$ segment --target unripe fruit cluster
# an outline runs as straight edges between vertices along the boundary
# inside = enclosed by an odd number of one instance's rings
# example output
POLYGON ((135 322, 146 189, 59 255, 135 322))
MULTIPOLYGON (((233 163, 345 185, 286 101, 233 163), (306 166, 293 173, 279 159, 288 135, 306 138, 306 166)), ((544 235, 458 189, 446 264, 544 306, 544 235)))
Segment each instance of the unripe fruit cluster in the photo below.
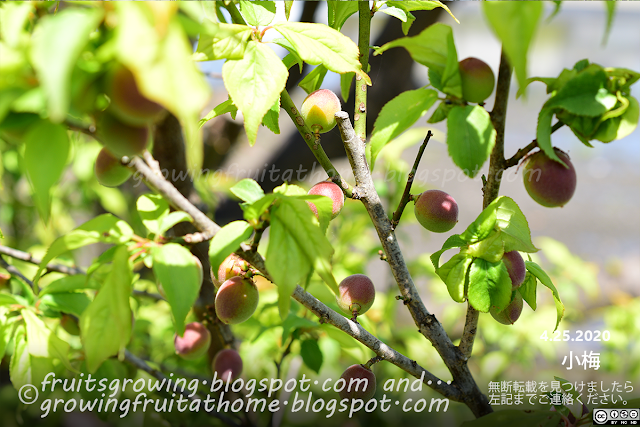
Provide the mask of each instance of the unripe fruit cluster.
POLYGON ((211 335, 207 328, 202 324, 198 322, 194 322, 186 325, 184 334, 182 336, 176 335, 174 339, 174 346, 177 354, 187 360, 194 360, 204 355, 208 349, 211 342, 211 335))
POLYGON ((320 89, 308 95, 303 102, 301 106, 301 115, 307 125, 316 133, 325 133, 331 130, 336 124, 335 113, 341 111, 341 105, 339 100, 335 93, 327 89, 320 89))
POLYGON ((441 233, 449 231, 454 227, 458 220, 458 206, 454 198, 445 192, 438 190, 429 190, 420 194, 415 201, 415 215, 419 223, 429 231, 441 233))
MULTIPOLYGON (((331 219, 335 219, 341 211, 344 205, 345 196, 340 187, 336 184, 332 182, 320 182, 311 188, 308 193, 310 195, 320 195, 328 197, 332 200, 332 214, 331 219)), ((317 208, 313 202, 307 202, 315 216, 318 217, 318 213, 317 208)))
POLYGON ((159 119, 165 112, 163 107, 147 98, 140 93, 133 73, 123 65, 119 64, 108 71, 105 79, 104 90, 111 102, 108 108, 104 111, 98 112, 95 116, 97 136, 109 154, 101 152, 96 163, 96 175, 101 184, 112 187, 122 184, 127 178, 119 159, 125 156, 133 156, 141 154, 147 147, 150 136, 149 126, 159 119))
POLYGON ((575 191, 577 182, 577 178, 575 169, 572 164, 568 155, 559 149, 554 148, 556 155, 568 166, 566 167, 556 161, 551 159, 541 150, 534 153, 525 160, 523 174, 524 186, 529 195, 539 204, 546 207, 562 207, 571 199, 575 191))

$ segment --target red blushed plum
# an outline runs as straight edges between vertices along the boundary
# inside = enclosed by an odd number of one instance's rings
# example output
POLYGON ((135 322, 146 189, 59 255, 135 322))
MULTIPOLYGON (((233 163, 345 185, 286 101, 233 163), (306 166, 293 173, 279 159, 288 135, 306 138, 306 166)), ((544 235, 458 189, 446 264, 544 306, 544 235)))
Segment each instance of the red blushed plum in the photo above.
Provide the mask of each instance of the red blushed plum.
POLYGON ((494 309, 490 309, 490 313, 495 320, 502 324, 507 325, 511 325, 515 323, 520 316, 523 309, 523 299, 520 293, 516 291, 512 302, 502 311, 498 312, 494 309))
POLYGON ((139 127, 129 125, 121 121, 111 114, 109 109, 99 114, 96 121, 98 139, 110 152, 119 157, 128 156, 130 157, 141 154, 147 148, 149 135, 149 130, 147 126, 139 127))
POLYGON ((132 174, 131 170, 122 164, 120 160, 110 153, 107 149, 103 148, 99 153, 96 161, 94 170, 97 179, 100 184, 107 187, 116 187, 127 181, 132 174))
POLYGON ((336 298, 338 306, 345 312, 352 315, 360 315, 365 313, 372 305, 375 299, 375 288, 373 283, 366 275, 360 274, 356 274, 347 277, 339 284, 339 296, 336 298))
POLYGON ((458 206, 455 200, 448 194, 439 190, 428 190, 419 195, 415 201, 415 215, 419 223, 426 229, 433 232, 443 233, 452 229, 458 221, 458 206))
MULTIPOLYGON (((337 217, 341 211, 344 205, 344 194, 339 186, 332 182, 320 182, 311 188, 308 193, 310 195, 320 195, 328 197, 332 200, 332 213, 331 220, 337 217)), ((318 216, 317 207, 311 202, 307 202, 316 217, 318 216)))
POLYGON ((335 93, 327 89, 320 89, 308 95, 303 102, 301 106, 301 114, 306 124, 316 133, 325 133, 331 130, 336 124, 335 113, 341 111, 341 105, 339 100, 335 93))
POLYGON ((514 290, 522 285, 525 279, 526 273, 526 268, 525 263, 521 255, 516 251, 512 251, 504 253, 502 260, 506 267, 510 277, 512 284, 512 290, 514 290))
POLYGON ((568 166, 566 167, 558 162, 551 159, 542 151, 538 151, 527 158, 524 168, 523 173, 524 186, 530 196, 539 204, 546 207, 562 207, 571 199, 575 191, 577 182, 576 172, 572 164, 568 155, 559 149, 554 148, 556 155, 568 166))
POLYGON ((205 354, 211 342, 211 337, 210 333, 204 325, 198 322, 194 322, 186 325, 184 334, 182 336, 176 335, 174 339, 174 346, 178 355, 187 360, 193 360, 198 358, 205 354))
POLYGON ((106 95, 111 99, 111 107, 114 113, 119 119, 128 124, 134 126, 141 126, 152 123, 161 117, 164 110, 162 106, 150 100, 141 94, 135 80, 135 77, 129 69, 119 64, 108 73, 105 91, 106 95))
POLYGON ((461 79, 462 91, 463 99, 469 102, 476 103, 481 103, 490 96, 493 91, 495 83, 495 77, 493 72, 489 66, 483 61, 476 58, 470 57, 459 62, 459 68, 461 79))
POLYGON ((216 375, 224 381, 232 381, 240 377, 243 367, 243 362, 241 357, 237 351, 233 349, 223 349, 216 354, 212 362, 212 370, 218 374, 216 375))
POLYGON ((215 300, 215 307, 217 316, 223 323, 230 324, 234 324, 241 323, 249 319, 256 309, 259 301, 259 292, 253 280, 236 276, 225 281, 218 289, 215 300))
POLYGON ((376 378, 374 374, 371 370, 360 364, 356 364, 347 368, 340 377, 345 382, 344 387, 339 393, 340 399, 360 399, 367 401, 374 397, 376 389, 376 378))

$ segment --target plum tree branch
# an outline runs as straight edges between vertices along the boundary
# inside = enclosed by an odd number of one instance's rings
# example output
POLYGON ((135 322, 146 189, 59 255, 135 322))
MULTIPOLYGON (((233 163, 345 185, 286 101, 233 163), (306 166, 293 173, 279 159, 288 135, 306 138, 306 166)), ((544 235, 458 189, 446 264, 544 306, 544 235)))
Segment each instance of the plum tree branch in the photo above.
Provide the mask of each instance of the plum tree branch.
POLYGON ((305 122, 304 119, 295 105, 286 89, 281 92, 281 106, 287 113, 295 125, 298 131, 320 164, 327 173, 331 180, 343 189, 343 191, 347 197, 352 197, 352 190, 348 183, 343 179, 326 154, 320 142, 320 138, 316 138, 313 132, 305 122))
MULTIPOLYGON (((369 348, 385 360, 399 367, 417 378, 421 378, 424 372, 423 380, 429 386, 451 400, 463 402, 467 398, 461 389, 452 384, 447 384, 405 356, 383 343, 360 325, 351 321, 328 307, 297 285, 292 297, 317 316, 324 322, 331 324, 354 338, 369 348)), ((153 188, 166 198, 173 207, 184 211, 193 216, 191 212, 199 210, 179 193, 172 184, 165 180, 163 176, 155 174, 146 163, 139 158, 135 158, 127 165, 132 168, 153 188)), ((243 243, 236 253, 252 265, 269 279, 270 275, 266 269, 263 257, 252 249, 250 245, 243 243)), ((194 220, 194 225, 200 230, 207 230, 215 236, 220 227, 200 211, 199 221, 194 220)))
POLYGON ((11 275, 19 278, 33 289, 35 290, 33 282, 23 275, 15 266, 8 264, 4 258, 4 257, 0 256, 0 267, 4 268, 11 275))
POLYGON ((462 393, 463 402, 470 408, 477 418, 493 411, 486 398, 481 392, 477 386, 469 370, 464 357, 457 347, 453 344, 440 323, 434 316, 428 312, 420 297, 409 272, 394 232, 391 221, 387 216, 374 186, 372 177, 366 160, 364 144, 356 134, 349 120, 347 112, 342 111, 335 114, 351 167, 357 184, 353 194, 362 201, 372 221, 377 232, 391 270, 401 292, 404 302, 418 327, 421 334, 431 342, 441 357, 454 378, 454 384, 462 393))
POLYGON ((401 217, 406 206, 411 199, 410 191, 414 180, 417 169, 423 154, 429 141, 432 136, 431 130, 429 130, 418 152, 412 168, 409 173, 406 186, 405 187, 404 192, 398 206, 397 210, 393 214, 392 221, 392 227, 395 229, 399 223, 401 217))

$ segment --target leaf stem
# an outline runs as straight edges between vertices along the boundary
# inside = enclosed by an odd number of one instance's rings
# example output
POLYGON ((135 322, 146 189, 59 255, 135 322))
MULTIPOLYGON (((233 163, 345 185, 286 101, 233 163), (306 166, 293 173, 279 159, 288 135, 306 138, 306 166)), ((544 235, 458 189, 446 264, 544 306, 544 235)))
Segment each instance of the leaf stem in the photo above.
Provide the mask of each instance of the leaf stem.
POLYGON ((393 214, 392 221, 392 226, 395 230, 399 222, 403 212, 406 206, 411 199, 410 191, 416 174, 419 163, 429 141, 432 136, 433 136, 431 130, 429 130, 418 152, 415 160, 411 170, 409 173, 406 186, 398 207, 397 209, 393 214))
POLYGON ((228 11, 229 12, 233 22, 236 24, 244 25, 248 25, 244 19, 233 1, 228 1, 230 2, 225 2, 224 6, 228 11))

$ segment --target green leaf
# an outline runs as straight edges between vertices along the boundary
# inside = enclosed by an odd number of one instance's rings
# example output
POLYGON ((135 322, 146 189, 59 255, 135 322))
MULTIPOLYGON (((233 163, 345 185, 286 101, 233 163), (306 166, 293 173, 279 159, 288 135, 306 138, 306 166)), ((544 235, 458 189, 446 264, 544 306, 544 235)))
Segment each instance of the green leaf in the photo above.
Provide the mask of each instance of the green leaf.
POLYGON ((45 306, 59 312, 73 314, 79 318, 91 302, 91 301, 85 293, 73 292, 68 292, 66 293, 51 293, 41 296, 40 299, 41 307, 45 306))
POLYGON ((511 410, 502 410, 494 412, 480 418, 470 421, 463 422, 461 427, 511 427, 514 425, 544 427, 555 427, 561 424, 561 414, 557 412, 550 412, 548 409, 535 411, 511 410))
POLYGON ((607 44, 608 38, 611 31, 614 18, 615 14, 616 2, 604 2, 606 7, 607 16, 605 32, 604 32, 602 44, 603 46, 607 44))
POLYGON ((46 265, 52 260, 63 253, 91 244, 100 242, 110 244, 118 244, 128 242, 133 235, 133 231, 127 223, 117 218, 110 214, 102 214, 88 221, 67 234, 56 239, 49 248, 45 256, 42 260, 34 279, 34 284, 37 284, 42 272, 46 269, 46 265))
POLYGON ((60 179, 67 163, 70 149, 70 144, 66 127, 46 121, 40 121, 23 137, 26 145, 24 155, 25 167, 32 185, 36 205, 44 221, 48 221, 50 208, 51 192, 60 179))
POLYGON ((523 283, 518 290, 524 299, 531 308, 535 311, 537 307, 537 281, 536 277, 529 272, 527 272, 523 283))
POLYGON ((441 249, 430 256, 430 258, 436 270, 439 268, 439 261, 442 254, 447 250, 457 247, 461 247, 466 245, 467 241, 463 240, 460 235, 456 234, 449 237, 444 243, 441 249))
MULTIPOLYGON (((282 60, 288 71, 293 65, 297 64, 299 67, 299 72, 302 73, 303 66, 303 62, 301 58, 295 53, 289 52, 282 60)), ((286 39, 282 38, 278 39, 285 42, 286 42, 286 39)))
POLYGON ((157 235, 159 230, 159 221, 169 213, 169 204, 162 196, 154 194, 144 194, 137 199, 136 206, 137 210, 144 226, 152 233, 157 235))
POLYGON ((448 261, 435 271, 446 285, 449 293, 453 300, 457 302, 463 302, 465 297, 465 288, 467 272, 474 258, 461 253, 455 255, 448 261))
POLYGON ((318 218, 320 225, 321 230, 325 233, 328 228, 328 226, 332 218, 333 208, 333 201, 329 197, 321 195, 301 195, 296 197, 300 199, 314 204, 318 213, 318 218))
POLYGON ((72 367, 68 359, 68 353, 70 348, 69 344, 61 339, 52 331, 47 327, 43 321, 39 318, 29 309, 22 309, 21 313, 25 322, 26 328, 28 348, 29 354, 34 357, 51 358, 59 359, 62 364, 70 371, 76 372, 76 369, 72 367))
POLYGON ((310 94, 320 88, 327 72, 328 71, 324 65, 320 64, 313 69, 310 73, 308 73, 298 85, 308 93, 306 94, 310 94))
POLYGON ((474 222, 469 225, 465 231, 460 236, 460 238, 469 243, 474 243, 487 238, 495 229, 497 219, 496 216, 496 210, 497 204, 495 200, 491 204, 484 209, 474 222))
POLYGON ((38 23, 32 37, 31 58, 40 83, 46 93, 48 111, 50 120, 57 123, 64 121, 70 104, 71 84, 72 72, 84 47, 89 40, 90 35, 98 26, 103 16, 103 8, 69 8, 52 15, 44 16, 38 23))
POLYGON ((496 231, 488 237, 476 243, 470 245, 465 249, 465 253, 476 258, 480 258, 493 263, 500 262, 505 251, 501 231, 496 231))
POLYGON ((267 112, 263 118, 262 123, 266 127, 275 134, 280 134, 279 122, 280 104, 280 97, 276 102, 267 112))
POLYGON ((252 41, 248 43, 243 60, 227 60, 222 68, 223 80, 233 102, 243 114, 245 128, 250 144, 254 145, 256 141, 258 128, 267 112, 278 101, 280 94, 284 89, 288 75, 288 71, 280 59, 271 48, 262 43, 252 41))
POLYGON ((407 14, 403 9, 396 7, 390 6, 392 7, 387 7, 379 10, 379 12, 392 16, 398 19, 403 22, 407 22, 407 14))
POLYGON ((301 347, 300 354, 302 358, 305 365, 314 372, 319 373, 323 363, 323 355, 321 350, 318 344, 317 340, 311 339, 307 339, 301 342, 301 347))
POLYGON ((18 297, 10 294, 2 293, 0 293, 0 306, 11 305, 27 305, 29 304, 24 304, 15 297, 18 297))
POLYGON ((415 61, 426 66, 431 70, 431 75, 438 75, 438 86, 443 92, 461 98, 462 96, 461 82, 458 64, 457 53, 451 27, 441 23, 437 23, 428 27, 419 34, 413 37, 404 37, 390 42, 375 50, 374 55, 378 55, 391 48, 398 47, 404 47, 415 61))
POLYGON ((31 365, 31 357, 28 350, 25 328, 21 326, 16 332, 14 336, 14 347, 10 362, 9 371, 10 379, 13 386, 18 389, 27 384, 34 384, 31 365))
POLYGON ((446 119, 447 119, 449 113, 454 106, 452 103, 448 103, 444 101, 441 101, 436 108, 431 116, 427 121, 427 123, 437 123, 446 119))
POLYGON ((476 309, 482 312, 488 312, 492 307, 496 307, 498 311, 503 309, 511 302, 512 284, 506 268, 503 262, 492 263, 477 257, 473 262, 469 270, 469 284, 468 295, 469 303, 476 309))
POLYGON ((340 80, 341 94, 342 98, 345 103, 348 101, 349 93, 354 79, 355 73, 346 73, 340 75, 340 80))
POLYGON ((474 178, 489 156, 495 144, 496 132, 492 125, 490 117, 486 110, 479 105, 454 106, 448 115, 447 126, 447 139, 448 151, 454 162, 469 177, 474 178))
POLYGON ((220 23, 215 25, 205 25, 200 35, 194 59, 200 61, 207 61, 223 59, 242 59, 249 39, 251 35, 252 29, 245 25, 241 25, 220 23))
POLYGON ((65 276, 50 283, 40 291, 39 296, 41 297, 47 294, 77 292, 87 289, 99 289, 99 284, 88 276, 84 274, 77 274, 75 275, 65 276))
POLYGON ((543 107, 540 111, 537 124, 536 137, 538 145, 547 156, 548 157, 566 166, 556 154, 551 142, 551 124, 554 111, 551 109, 543 107))
POLYGON ((331 1, 327 1, 328 11, 328 23, 330 27, 338 31, 340 31, 342 27, 348 18, 359 10, 358 3, 357 1, 342 0, 336 1, 329 0, 331 1))
POLYGON ((314 329, 318 327, 318 323, 306 318, 300 317, 292 313, 289 313, 285 320, 282 323, 282 328, 283 328, 281 340, 282 343, 285 343, 290 336, 291 332, 301 328, 314 329))
POLYGON ((250 1, 239 1, 241 14, 249 25, 258 26, 265 26, 270 24, 274 19, 276 12, 276 6, 274 1, 261 1, 254 0, 250 1))
POLYGON ((159 16, 155 19, 150 18, 156 15, 149 12, 149 5, 142 2, 114 2, 118 17, 118 24, 115 30, 115 51, 118 60, 130 69, 134 74, 138 88, 142 95, 162 105, 180 120, 185 135, 188 167, 193 171, 200 170, 202 162, 202 137, 198 124, 201 112, 210 98, 210 88, 202 73, 193 61, 193 46, 178 19, 171 19, 178 9, 163 8, 168 16, 159 16))
POLYGON ((181 211, 174 211, 165 216, 162 217, 159 222, 157 228, 158 235, 163 235, 171 228, 177 224, 181 222, 194 222, 190 215, 185 212, 181 211))
POLYGON ((610 118, 599 125, 598 129, 593 138, 606 143, 624 138, 632 133, 637 127, 640 114, 640 107, 637 100, 631 96, 627 97, 620 97, 628 102, 628 106, 620 116, 610 118))
POLYGON ((303 60, 311 65, 317 65, 322 64, 329 70, 340 74, 350 72, 354 72, 361 75, 370 86, 371 82, 369 77, 361 68, 358 48, 350 38, 345 36, 338 31, 323 24, 294 22, 277 23, 272 27, 285 37, 303 60))
POLYGON ((275 194, 270 194, 248 205, 241 204, 240 206, 243 210, 244 217, 252 226, 256 227, 263 221, 262 216, 269 213, 267 211, 276 198, 275 194))
POLYGON ((293 0, 286 0, 284 1, 285 9, 285 15, 287 21, 288 19, 289 21, 291 8, 294 2, 293 0))
POLYGON ((447 6, 443 3, 439 1, 429 1, 424 0, 420 1, 390 1, 386 2, 387 6, 393 7, 397 7, 407 12, 411 11, 422 10, 432 10, 438 7, 440 7, 447 11, 452 18, 459 24, 460 23, 457 18, 453 15, 447 6))
POLYGON ((241 243, 249 238, 253 232, 253 228, 247 222, 238 220, 228 223, 218 231, 211 241, 209 248, 209 256, 211 267, 217 278, 218 269, 221 263, 232 253, 239 249, 241 243))
POLYGON ((25 28, 30 16, 33 12, 35 5, 27 2, 6 2, 0 9, 0 36, 2 40, 12 47, 19 47, 24 41, 23 36, 28 33, 25 28))
POLYGON ((162 286, 166 295, 166 299, 170 306, 177 334, 183 336, 186 318, 197 298, 202 284, 202 270, 189 250, 178 244, 170 243, 159 247, 154 247, 151 252, 153 260, 153 271, 158 281, 162 286))
POLYGON ((367 151, 370 151, 370 164, 372 169, 374 168, 376 159, 380 151, 388 143, 410 127, 430 109, 436 101, 438 95, 436 91, 431 89, 423 88, 419 89, 406 91, 397 96, 387 103, 382 109, 375 122, 370 142, 367 146, 367 151))
POLYGON ((534 246, 531 240, 531 235, 527 220, 517 204, 510 197, 502 196, 494 201, 496 208, 496 225, 502 232, 502 238, 504 242, 504 251, 509 252, 514 250, 531 253, 540 250, 534 246))
POLYGON ((338 286, 332 274, 330 260, 333 253, 333 248, 320 227, 317 219, 304 200, 282 196, 272 208, 271 216, 270 239, 266 259, 266 266, 278 288, 279 298, 279 308, 281 317, 285 318, 289 310, 291 296, 298 282, 302 281, 309 275, 313 267, 336 295, 338 286))
POLYGON ((229 113, 234 120, 238 110, 236 106, 235 106, 230 98, 212 109, 212 111, 199 121, 199 126, 201 127, 210 120, 223 114, 229 113))
POLYGON ((517 79, 520 87, 526 86, 527 76, 527 59, 528 51, 543 10, 543 4, 539 2, 483 2, 483 11, 491 27, 500 40, 511 65, 515 68, 517 79))
POLYGON ((564 314, 565 309, 557 290, 553 284, 550 278, 547 274, 539 265, 534 262, 530 261, 525 261, 525 264, 527 271, 537 278, 541 283, 552 291, 557 313, 557 320, 554 331, 556 330, 564 314))
POLYGON ((245 178, 230 188, 230 192, 245 202, 249 203, 253 203, 259 200, 265 196, 263 189, 260 186, 255 180, 249 178, 245 178))
POLYGON ((603 114, 614 107, 617 101, 617 97, 606 90, 607 76, 603 68, 596 64, 591 64, 571 79, 552 97, 546 102, 544 108, 560 108, 577 115, 593 117, 603 114))
POLYGON ((81 340, 84 348, 86 365, 89 372, 94 373, 105 360, 117 354, 122 354, 131 337, 132 322, 131 309, 129 303, 129 299, 132 289, 132 270, 128 260, 129 255, 126 246, 120 246, 115 253, 111 270, 101 288, 93 301, 80 317, 81 340))

